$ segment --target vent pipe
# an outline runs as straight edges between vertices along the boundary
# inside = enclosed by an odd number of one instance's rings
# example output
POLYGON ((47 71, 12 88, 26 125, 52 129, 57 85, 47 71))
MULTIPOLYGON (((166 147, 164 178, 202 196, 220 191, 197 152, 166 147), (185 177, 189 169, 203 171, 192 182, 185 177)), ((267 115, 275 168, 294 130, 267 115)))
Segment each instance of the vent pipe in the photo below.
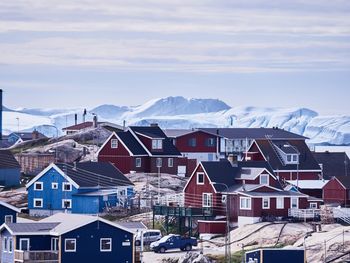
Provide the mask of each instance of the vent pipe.
POLYGON ((75 120, 75 125, 77 125, 77 122, 78 116, 76 112, 74 116, 75 120))

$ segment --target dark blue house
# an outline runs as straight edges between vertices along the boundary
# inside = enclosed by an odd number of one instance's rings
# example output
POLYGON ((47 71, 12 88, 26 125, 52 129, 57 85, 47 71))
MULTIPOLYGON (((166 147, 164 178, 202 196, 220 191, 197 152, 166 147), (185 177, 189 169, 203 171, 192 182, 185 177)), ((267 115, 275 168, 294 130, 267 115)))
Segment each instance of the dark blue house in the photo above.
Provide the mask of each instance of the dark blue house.
POLYGON ((17 221, 17 214, 20 213, 20 209, 17 208, 9 204, 2 201, 0 201, 0 225, 2 225, 4 223, 16 223, 17 221))
POLYGON ((36 216, 48 216, 60 212, 66 211, 70 213, 93 214, 99 214, 119 206, 127 207, 130 203, 130 200, 134 193, 133 189, 133 185, 112 163, 92 162, 82 162, 84 163, 67 164, 59 163, 50 165, 40 173, 27 184, 28 198, 28 207, 31 215, 36 216))
POLYGON ((21 171, 20 173, 21 168, 19 164, 13 155, 9 150, 0 150, 0 186, 7 187, 18 186, 20 183, 20 177, 21 171))
POLYGON ((120 226, 96 216, 92 216, 72 214, 59 213, 38 222, 28 223, 17 223, 3 224, 0 228, 0 233, 2 241, 1 262, 7 263, 8 262, 34 262, 67 263, 85 262, 122 263, 133 263, 134 248, 133 244, 134 234, 130 231, 120 226))

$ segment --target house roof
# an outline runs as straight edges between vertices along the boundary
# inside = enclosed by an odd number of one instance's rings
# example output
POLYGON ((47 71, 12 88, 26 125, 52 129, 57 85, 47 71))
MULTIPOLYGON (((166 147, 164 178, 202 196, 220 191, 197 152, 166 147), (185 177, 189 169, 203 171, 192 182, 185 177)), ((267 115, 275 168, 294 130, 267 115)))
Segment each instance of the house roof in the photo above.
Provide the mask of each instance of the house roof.
POLYGON ((350 177, 350 160, 348 156, 345 152, 330 152, 326 151, 328 152, 312 152, 313 155, 316 160, 319 164, 322 164, 322 169, 323 177, 326 179, 330 179, 334 176, 342 176, 349 175, 350 177))
MULTIPOLYGON (((14 134, 21 138, 24 141, 33 140, 33 132, 15 132, 11 133, 14 134)), ((37 131, 34 131, 37 133, 38 139, 48 138, 45 135, 37 131)))
POLYGON ((60 163, 56 164, 58 168, 62 171, 76 183, 81 187, 96 187, 98 186, 103 187, 122 186, 133 185, 133 183, 117 168, 112 164, 108 162, 81 162, 83 163, 69 164, 60 163))
POLYGON ((343 185, 344 187, 345 185, 346 189, 350 189, 350 176, 336 176, 335 178, 339 180, 343 185))
POLYGON ((163 139, 163 147, 162 151, 149 149, 148 150, 152 155, 157 156, 181 156, 181 154, 171 141, 162 130, 157 126, 132 126, 128 128, 138 137, 139 141, 141 136, 143 135, 150 138, 159 139, 163 139))
POLYGON ((323 187, 329 180, 298 180, 300 181, 294 180, 287 180, 288 183, 292 185, 297 186, 298 184, 298 188, 301 189, 322 189, 323 187))
POLYGON ((130 131, 127 131, 123 132, 118 132, 117 135, 122 141, 129 150, 130 151, 131 151, 133 155, 143 155, 148 156, 148 154, 144 148, 142 146, 135 138, 131 133, 130 131))
POLYGON ((7 150, 0 150, 0 169, 13 168, 20 168, 20 166, 18 162, 15 158, 11 151, 7 150))
POLYGON ((8 226, 8 230, 14 235, 17 235, 29 233, 36 233, 36 235, 49 234, 51 230, 53 230, 56 226, 60 224, 61 223, 53 222, 48 223, 46 222, 33 222, 31 223, 13 223, 5 224, 8 226))
POLYGON ((221 136, 215 133, 210 132, 202 129, 165 129, 164 132, 169 138, 176 138, 189 134, 197 132, 202 132, 210 134, 216 136, 221 137, 221 136))
POLYGON ((266 192, 257 192, 251 191, 253 192, 240 192, 240 194, 242 194, 253 197, 262 197, 266 196, 271 197, 275 196, 277 197, 281 196, 302 197, 308 197, 308 195, 303 194, 299 192, 288 191, 284 191, 266 192))
POLYGON ((144 230, 149 229, 141 222, 116 222, 116 224, 128 229, 137 230, 144 230))
POLYGON ((90 192, 86 192, 75 194, 73 195, 76 196, 99 196, 114 195, 118 194, 118 190, 114 189, 102 189, 98 190, 90 192))
POLYGON ((9 204, 5 202, 1 201, 0 202, 0 206, 2 206, 7 207, 7 208, 12 210, 18 213, 20 213, 21 210, 16 207, 9 204))
POLYGON ((304 140, 309 138, 281 129, 277 128, 199 128, 202 130, 212 133, 216 134, 218 130, 219 135, 229 139, 266 139, 266 135, 272 140, 295 139, 304 140))
MULTIPOLYGON (((88 128, 93 126, 93 122, 91 121, 88 121, 74 125, 66 127, 62 129, 63 131, 68 130, 75 130, 77 131, 88 128)), ((103 122, 99 122, 97 123, 98 125, 102 123, 103 122)))
POLYGON ((268 140, 264 139, 265 140, 257 140, 255 141, 262 152, 262 153, 269 163, 274 170, 305 170, 320 171, 321 169, 312 154, 310 150, 306 144, 304 140, 282 140, 272 141, 272 145, 268 140), (299 164, 285 164, 282 162, 277 154, 277 152, 273 145, 278 147, 282 145, 287 145, 285 144, 289 144, 298 150, 299 154, 299 164))

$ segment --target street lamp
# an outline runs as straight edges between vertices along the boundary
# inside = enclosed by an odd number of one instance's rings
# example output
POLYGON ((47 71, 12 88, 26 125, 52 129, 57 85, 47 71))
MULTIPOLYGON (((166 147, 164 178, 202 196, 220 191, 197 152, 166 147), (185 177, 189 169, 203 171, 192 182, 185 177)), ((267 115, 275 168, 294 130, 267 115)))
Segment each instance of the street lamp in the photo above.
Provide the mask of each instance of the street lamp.
POLYGON ((231 251, 230 246, 231 248, 230 242, 230 238, 229 213, 229 209, 228 200, 229 200, 228 196, 228 192, 229 192, 227 184, 223 183, 216 182, 212 182, 212 185, 221 185, 225 187, 226 189, 226 199, 225 203, 226 213, 226 228, 225 247, 225 261, 230 263, 231 261, 231 251))

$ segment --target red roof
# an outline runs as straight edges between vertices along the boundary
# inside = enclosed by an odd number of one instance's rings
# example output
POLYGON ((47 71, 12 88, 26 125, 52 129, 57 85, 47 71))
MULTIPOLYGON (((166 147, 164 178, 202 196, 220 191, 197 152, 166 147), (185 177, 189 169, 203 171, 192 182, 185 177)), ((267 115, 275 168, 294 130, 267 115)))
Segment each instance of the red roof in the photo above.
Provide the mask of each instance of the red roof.
MULTIPOLYGON (((62 130, 80 130, 91 127, 93 126, 93 122, 91 121, 87 121, 89 122, 78 123, 80 124, 70 126, 68 127, 63 128, 62 130)), ((101 122, 98 122, 98 124, 101 124, 101 122)))

